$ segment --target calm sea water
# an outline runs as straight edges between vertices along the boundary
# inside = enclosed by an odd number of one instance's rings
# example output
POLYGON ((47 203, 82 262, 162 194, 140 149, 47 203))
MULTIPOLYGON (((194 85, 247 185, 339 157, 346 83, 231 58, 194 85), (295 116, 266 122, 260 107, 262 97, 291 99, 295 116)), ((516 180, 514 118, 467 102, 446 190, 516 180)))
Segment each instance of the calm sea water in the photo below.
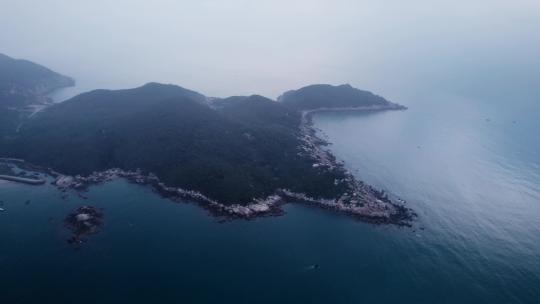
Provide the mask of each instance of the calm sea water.
POLYGON ((419 215, 413 229, 369 225, 338 215, 296 204, 286 205, 286 216, 220 223, 195 205, 172 202, 154 195, 149 189, 119 180, 90 189, 87 202, 72 194, 66 201, 52 186, 33 187, 5 182, 0 182, 0 198, 6 211, 0 214, 0 295, 3 303, 180 303, 397 303, 540 303, 540 142, 537 137, 539 108, 533 104, 502 104, 488 106, 460 99, 412 101, 409 111, 374 113, 323 113, 315 116, 315 123, 333 144, 330 148, 362 179, 406 199, 419 215), (69 235, 61 223, 66 214, 84 203, 104 208, 106 224, 102 232, 94 236, 78 251, 65 242, 69 235), (309 267, 314 264, 321 265, 316 270, 309 267))

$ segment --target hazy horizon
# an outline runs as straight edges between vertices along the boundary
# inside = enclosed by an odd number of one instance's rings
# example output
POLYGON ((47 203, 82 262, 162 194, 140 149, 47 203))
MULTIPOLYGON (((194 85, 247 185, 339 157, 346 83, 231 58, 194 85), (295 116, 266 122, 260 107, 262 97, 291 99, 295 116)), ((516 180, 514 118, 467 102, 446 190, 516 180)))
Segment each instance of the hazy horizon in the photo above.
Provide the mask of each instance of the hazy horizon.
POLYGON ((0 53, 39 64, 76 80, 75 87, 69 79, 0 57, 0 288, 4 303, 288 303, 440 303, 509 304, 540 303, 540 4, 540 0, 112 0, 0 0, 0 53), (313 84, 349 85, 385 97, 328 87, 314 87, 285 95, 280 103, 257 97, 210 99, 172 87, 156 85, 140 90, 80 92, 136 88, 150 82, 178 85, 213 98, 258 94, 275 100, 285 92, 313 84))
POLYGON ((73 77, 86 88, 128 88, 151 82, 173 83, 212 96, 222 97, 232 95, 259 94, 274 98, 287 90, 314 83, 349 84, 388 96, 405 95, 421 89, 459 95, 507 94, 509 98, 519 96, 521 90, 536 90, 540 77, 540 42, 537 32, 540 27, 540 1, 516 1, 482 0, 470 2, 439 1, 435 7, 432 1, 305 1, 165 1, 99 1, 85 2, 61 0, 43 1, 3 0, 0 15, 0 53, 37 62, 63 74, 73 77))

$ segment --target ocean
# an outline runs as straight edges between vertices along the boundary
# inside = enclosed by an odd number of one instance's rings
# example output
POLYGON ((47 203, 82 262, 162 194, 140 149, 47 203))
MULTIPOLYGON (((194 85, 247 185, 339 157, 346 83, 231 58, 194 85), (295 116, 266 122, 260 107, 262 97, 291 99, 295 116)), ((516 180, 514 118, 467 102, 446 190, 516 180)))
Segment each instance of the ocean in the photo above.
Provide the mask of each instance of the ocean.
POLYGON ((0 181, 0 200, 5 211, 0 213, 0 292, 3 303, 151 303, 490 303, 540 303, 540 143, 538 139, 540 107, 533 100, 509 103, 452 97, 424 98, 398 100, 409 107, 408 111, 319 113, 314 116, 315 125, 331 144, 328 148, 359 178, 403 199, 419 215, 411 228, 366 224, 341 215, 295 203, 286 205, 284 216, 222 222, 192 203, 176 203, 155 195, 150 189, 119 180, 90 188, 87 201, 71 193, 65 200, 52 185, 30 186, 0 181), (105 225, 100 233, 92 236, 78 249, 67 243, 69 235, 62 222, 66 214, 85 203, 105 209, 105 225))

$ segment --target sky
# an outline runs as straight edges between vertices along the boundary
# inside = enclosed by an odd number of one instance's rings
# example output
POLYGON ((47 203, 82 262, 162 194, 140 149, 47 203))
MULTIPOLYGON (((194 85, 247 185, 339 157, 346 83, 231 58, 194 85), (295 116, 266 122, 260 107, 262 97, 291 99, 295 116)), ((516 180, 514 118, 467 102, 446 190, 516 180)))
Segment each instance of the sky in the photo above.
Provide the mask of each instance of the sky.
POLYGON ((313 83, 348 84, 392 97, 422 92, 426 94, 444 93, 471 95, 507 94, 514 97, 524 90, 537 90, 540 84, 540 0, 407 0, 358 0, 354 1, 342 0, 252 0, 196 0, 190 1, 148 0, 0 0, 0 53, 41 63, 58 72, 74 77, 82 88, 130 88, 152 81, 177 84, 210 96, 223 97, 233 95, 259 94, 275 98, 285 91, 313 83))

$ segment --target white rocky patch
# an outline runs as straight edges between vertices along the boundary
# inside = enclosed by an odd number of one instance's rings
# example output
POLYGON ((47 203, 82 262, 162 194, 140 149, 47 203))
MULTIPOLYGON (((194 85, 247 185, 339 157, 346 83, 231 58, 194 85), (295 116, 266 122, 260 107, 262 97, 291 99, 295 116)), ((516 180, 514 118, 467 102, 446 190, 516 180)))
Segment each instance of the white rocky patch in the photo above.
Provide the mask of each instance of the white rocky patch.
POLYGON ((91 215, 85 213, 81 213, 76 216, 77 221, 81 222, 82 221, 86 221, 92 218, 91 215))

